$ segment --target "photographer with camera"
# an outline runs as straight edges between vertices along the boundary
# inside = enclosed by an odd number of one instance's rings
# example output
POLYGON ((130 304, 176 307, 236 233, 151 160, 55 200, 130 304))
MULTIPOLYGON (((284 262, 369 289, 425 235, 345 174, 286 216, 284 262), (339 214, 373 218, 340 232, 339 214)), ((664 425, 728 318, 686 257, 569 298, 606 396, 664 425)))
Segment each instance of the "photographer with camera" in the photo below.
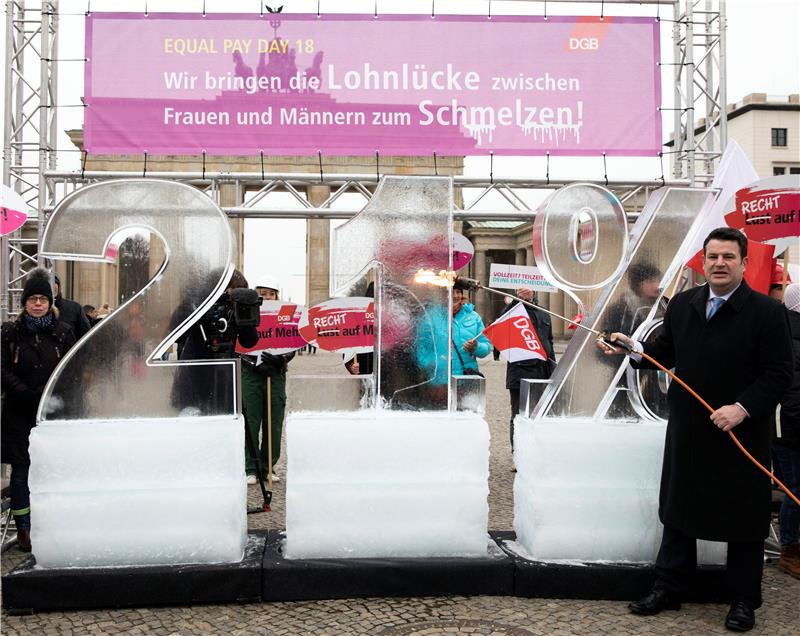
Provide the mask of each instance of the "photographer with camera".
MULTIPOLYGON (((241 271, 235 270, 225 292, 209 310, 177 342, 179 360, 230 359, 234 357, 237 340, 245 347, 253 347, 258 341, 257 327, 260 319, 259 308, 262 301, 254 291, 248 288, 248 284, 241 271)), ((203 368, 191 367, 178 373, 173 390, 172 402, 180 411, 180 415, 210 415, 222 412, 222 405, 230 404, 234 387, 222 381, 222 375, 230 371, 207 366, 203 368)), ((178 325, 197 305, 188 297, 173 315, 173 327, 178 325)))
MULTIPOLYGON (((294 352, 278 355, 262 352, 257 355, 242 354, 242 385, 244 412, 249 432, 256 448, 257 457, 246 447, 246 463, 247 483, 253 485, 257 483, 257 466, 262 470, 262 479, 270 483, 280 480, 274 472, 274 467, 280 457, 282 432, 286 401, 286 375, 289 361, 295 356, 294 352)), ((279 285, 274 278, 261 275, 255 279, 255 289, 260 299, 268 301, 279 301, 279 285)))

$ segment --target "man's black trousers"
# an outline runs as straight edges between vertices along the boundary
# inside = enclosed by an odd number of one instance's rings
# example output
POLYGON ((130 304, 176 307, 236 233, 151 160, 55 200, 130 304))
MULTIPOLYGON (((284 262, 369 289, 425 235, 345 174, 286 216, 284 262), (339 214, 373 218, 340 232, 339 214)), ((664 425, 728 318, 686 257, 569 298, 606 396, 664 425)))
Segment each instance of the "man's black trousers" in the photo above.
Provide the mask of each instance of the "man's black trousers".
MULTIPOLYGON (((665 526, 662 541, 656 561, 655 570, 657 578, 654 588, 666 590, 684 599, 688 591, 689 583, 696 569, 696 539, 685 535, 679 530, 665 526)), ((742 600, 755 609, 762 604, 761 590, 764 556, 764 541, 751 542, 728 542, 728 549, 726 579, 732 600, 742 600)))

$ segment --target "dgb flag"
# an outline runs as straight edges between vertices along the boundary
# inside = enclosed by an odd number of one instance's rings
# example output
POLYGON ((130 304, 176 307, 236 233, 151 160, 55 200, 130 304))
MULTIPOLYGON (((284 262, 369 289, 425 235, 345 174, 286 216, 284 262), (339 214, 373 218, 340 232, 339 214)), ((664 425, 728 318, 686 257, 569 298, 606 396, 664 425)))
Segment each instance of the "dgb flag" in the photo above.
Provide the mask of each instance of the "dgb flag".
POLYGON ((499 351, 504 360, 512 362, 534 359, 546 361, 548 357, 523 304, 519 303, 512 309, 484 329, 483 333, 499 351))

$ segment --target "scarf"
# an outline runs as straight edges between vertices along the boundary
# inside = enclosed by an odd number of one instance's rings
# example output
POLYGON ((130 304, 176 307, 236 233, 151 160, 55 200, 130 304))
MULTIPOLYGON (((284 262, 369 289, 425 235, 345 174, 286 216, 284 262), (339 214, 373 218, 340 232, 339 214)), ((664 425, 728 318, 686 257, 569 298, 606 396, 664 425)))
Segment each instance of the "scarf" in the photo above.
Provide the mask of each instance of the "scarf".
POLYGON ((51 330, 55 322, 55 318, 53 312, 49 312, 41 317, 34 317, 26 313, 23 316, 23 324, 29 333, 42 333, 51 330))

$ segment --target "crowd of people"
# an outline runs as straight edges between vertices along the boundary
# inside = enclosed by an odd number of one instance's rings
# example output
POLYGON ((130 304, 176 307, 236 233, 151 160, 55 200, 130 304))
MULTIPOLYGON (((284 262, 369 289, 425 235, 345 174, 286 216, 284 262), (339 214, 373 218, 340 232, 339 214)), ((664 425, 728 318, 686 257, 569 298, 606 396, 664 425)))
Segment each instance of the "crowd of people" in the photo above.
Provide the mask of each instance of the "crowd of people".
MULTIPOLYGON (((709 235, 704 246, 704 272, 707 284, 677 294, 657 310, 664 322, 660 335, 644 344, 629 338, 659 298, 660 271, 644 263, 629 270, 630 300, 606 312, 613 340, 625 348, 597 343, 605 355, 631 353, 634 367, 648 368, 644 354, 656 358, 695 388, 710 404, 720 405, 709 418, 723 432, 735 430, 744 446, 765 466, 770 466, 793 493, 800 491, 800 284, 774 284, 770 297, 753 292, 742 277, 747 264, 747 240, 738 231, 722 227, 709 235)), ((656 564, 657 583, 649 594, 629 606, 635 614, 649 615, 680 607, 696 564, 696 539, 724 541, 728 544, 727 575, 733 601, 725 623, 730 630, 746 631, 755 624, 754 612, 761 604, 763 546, 771 521, 770 480, 746 463, 738 449, 708 423, 709 415, 689 393, 673 385, 668 393, 669 411, 659 504, 664 533, 656 564)), ((3 392, 2 461, 11 465, 11 505, 21 550, 30 551, 31 516, 28 486, 28 439, 46 382, 64 354, 108 312, 108 305, 98 309, 63 298, 58 278, 39 268, 29 275, 22 294, 22 309, 15 320, 2 324, 2 388, 3 392)), ((275 466, 279 459, 286 402, 286 375, 294 353, 275 355, 264 352, 242 355, 242 393, 247 437, 245 472, 248 484, 278 481, 275 466)), ((410 359, 428 376, 428 391, 445 391, 451 375, 481 375, 478 360, 489 355, 493 347, 484 334, 484 322, 468 299, 468 289, 457 281, 452 289, 452 314, 432 308, 410 359)), ((505 384, 511 403, 510 439, 513 447, 514 419, 519 410, 522 379, 548 380, 557 366, 550 315, 536 308, 534 292, 521 288, 502 313, 514 310, 521 301, 545 351, 546 358, 507 363, 505 384)), ((781 552, 779 568, 800 579, 800 509, 787 495, 779 513, 781 552)), ((206 345, 192 329, 179 344, 183 359, 207 357, 206 345)), ((265 301, 279 300, 279 285, 272 277, 260 276, 253 281, 258 296, 265 301)), ((344 362, 348 373, 361 375, 373 372, 373 355, 361 354, 344 362)), ((258 338, 253 327, 236 335, 250 348, 258 338)), ((236 271, 229 288, 249 288, 244 276, 236 271)), ((204 394, 213 393, 213 386, 195 388, 204 394)))

